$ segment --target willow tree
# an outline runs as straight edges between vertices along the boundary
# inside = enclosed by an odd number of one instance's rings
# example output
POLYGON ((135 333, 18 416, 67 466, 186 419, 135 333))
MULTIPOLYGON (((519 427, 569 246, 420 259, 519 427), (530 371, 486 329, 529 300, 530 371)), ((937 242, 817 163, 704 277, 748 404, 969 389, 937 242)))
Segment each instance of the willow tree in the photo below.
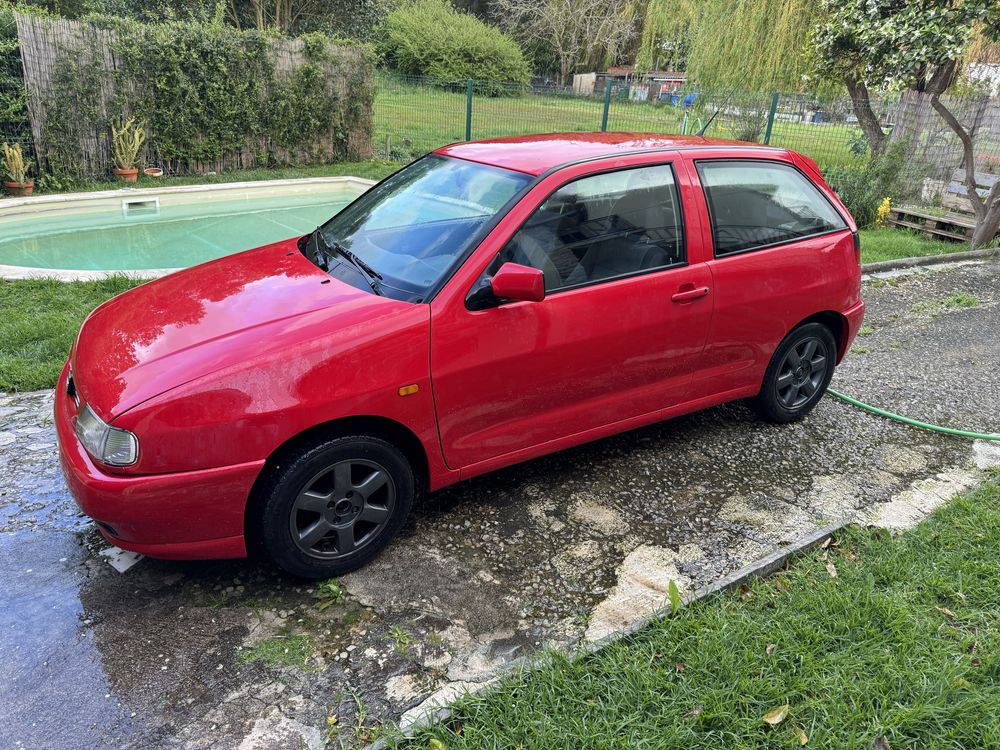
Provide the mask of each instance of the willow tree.
POLYGON ((658 67, 683 67, 691 78, 707 88, 730 87, 758 91, 780 88, 798 88, 806 71, 805 47, 818 10, 815 0, 646 0, 643 16, 642 34, 636 61, 637 68, 647 70, 658 67))

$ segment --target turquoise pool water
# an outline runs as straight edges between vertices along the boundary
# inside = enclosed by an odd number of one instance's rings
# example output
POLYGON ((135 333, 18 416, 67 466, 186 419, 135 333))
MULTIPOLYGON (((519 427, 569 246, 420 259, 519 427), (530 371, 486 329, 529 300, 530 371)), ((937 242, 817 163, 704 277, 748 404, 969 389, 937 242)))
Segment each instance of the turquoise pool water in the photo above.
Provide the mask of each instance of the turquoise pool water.
MULTIPOLYGON (((86 211, 67 210, 69 203, 17 220, 0 223, 0 264, 49 269, 134 271, 183 267, 305 233, 335 214, 361 191, 339 184, 321 190, 282 195, 280 186, 273 191, 257 188, 238 197, 214 197, 209 193, 170 194, 161 196, 159 210, 150 204, 130 208, 127 214, 121 208, 86 211)), ((146 200, 147 196, 137 196, 128 200, 146 200)))

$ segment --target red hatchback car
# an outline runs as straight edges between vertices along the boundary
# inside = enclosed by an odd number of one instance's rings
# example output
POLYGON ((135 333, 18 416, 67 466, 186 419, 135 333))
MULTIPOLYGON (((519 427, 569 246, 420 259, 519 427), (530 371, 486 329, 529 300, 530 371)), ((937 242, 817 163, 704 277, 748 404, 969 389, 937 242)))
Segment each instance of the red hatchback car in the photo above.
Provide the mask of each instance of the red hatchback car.
POLYGON ((863 319, 856 224, 811 160, 787 150, 689 137, 573 133, 497 139, 448 146, 418 160, 376 185, 311 234, 212 261, 143 285, 100 306, 84 323, 58 386, 55 413, 65 477, 80 506, 116 546, 161 558, 227 558, 259 548, 284 570, 303 577, 329 577, 360 567, 385 547, 404 521, 416 494, 577 444, 735 399, 747 399, 762 418, 779 423, 801 418, 818 402, 863 319))

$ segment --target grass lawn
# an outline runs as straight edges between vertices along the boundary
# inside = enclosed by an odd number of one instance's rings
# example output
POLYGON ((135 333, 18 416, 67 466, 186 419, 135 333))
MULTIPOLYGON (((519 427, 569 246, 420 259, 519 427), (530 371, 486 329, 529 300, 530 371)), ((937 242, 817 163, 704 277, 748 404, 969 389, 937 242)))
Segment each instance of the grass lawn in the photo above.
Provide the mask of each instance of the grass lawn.
POLYGON ((662 748, 728 750, 800 747, 804 736, 810 747, 846 750, 1000 748, 1000 495, 1000 473, 993 473, 981 490, 953 501, 913 530, 893 540, 881 530, 849 529, 833 545, 803 554, 783 572, 738 591, 715 595, 645 629, 641 633, 572 664, 562 657, 538 671, 511 677, 486 697, 463 699, 448 724, 425 731, 404 747, 456 750, 467 748, 662 748), (777 708, 776 724, 763 719, 777 708))
POLYGON ((896 259, 943 254, 969 250, 969 243, 929 239, 919 233, 907 230, 887 228, 861 230, 862 261, 866 263, 896 259))
POLYGON ((81 324, 90 311, 106 300, 138 284, 142 281, 124 276, 116 276, 104 280, 66 283, 49 279, 8 281, 0 280, 0 391, 35 390, 54 386, 81 324))

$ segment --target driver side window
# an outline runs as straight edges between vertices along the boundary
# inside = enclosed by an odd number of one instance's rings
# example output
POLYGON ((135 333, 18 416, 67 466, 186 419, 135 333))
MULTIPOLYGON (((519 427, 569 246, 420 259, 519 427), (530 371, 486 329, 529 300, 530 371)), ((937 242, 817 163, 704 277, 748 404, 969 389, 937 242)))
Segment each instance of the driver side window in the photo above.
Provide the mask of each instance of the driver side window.
POLYGON ((542 270, 547 293, 654 270, 685 264, 685 258, 680 204, 673 172, 669 164, 629 169, 584 177, 567 184, 550 195, 501 251, 491 270, 495 270, 505 262, 513 262, 542 270))

